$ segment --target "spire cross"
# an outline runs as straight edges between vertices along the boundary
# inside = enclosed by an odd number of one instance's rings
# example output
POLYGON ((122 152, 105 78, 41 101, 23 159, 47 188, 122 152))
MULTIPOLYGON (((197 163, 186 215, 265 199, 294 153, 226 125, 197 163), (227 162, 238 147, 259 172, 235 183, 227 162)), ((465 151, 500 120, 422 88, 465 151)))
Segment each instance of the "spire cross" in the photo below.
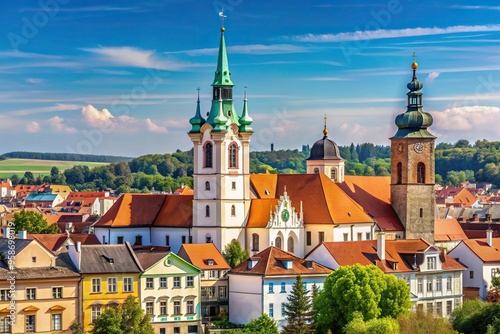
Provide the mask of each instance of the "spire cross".
POLYGON ((245 88, 244 93, 244 100, 247 100, 247 86, 244 86, 244 90, 245 88))
POLYGON ((221 19, 221 26, 224 27, 224 18, 225 18, 228 16, 224 15, 223 8, 222 6, 220 13, 219 11, 219 15, 221 19))
POLYGON ((327 117, 325 113, 324 118, 324 129, 326 129, 327 125, 327 117))
POLYGON ((202 90, 198 87, 197 89, 198 93, 198 100, 199 102, 200 94, 200 90, 202 90))
POLYGON ((413 55, 413 59, 415 63, 416 61, 416 53, 414 50, 413 55))

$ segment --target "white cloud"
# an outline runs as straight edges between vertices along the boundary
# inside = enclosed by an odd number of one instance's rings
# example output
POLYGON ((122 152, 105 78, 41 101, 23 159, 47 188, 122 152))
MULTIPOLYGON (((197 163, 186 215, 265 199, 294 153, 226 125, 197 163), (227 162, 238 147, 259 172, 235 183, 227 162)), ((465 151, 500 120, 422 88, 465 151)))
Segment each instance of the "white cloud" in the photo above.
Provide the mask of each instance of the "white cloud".
POLYGON ((17 110, 9 112, 10 115, 19 116, 24 116, 42 113, 60 111, 62 111, 77 110, 81 108, 81 105, 75 104, 68 104, 56 103, 55 105, 46 107, 41 107, 25 109, 17 110))
POLYGON ((36 133, 40 131, 40 124, 34 121, 28 123, 25 128, 26 128, 26 131, 32 133, 36 133))
POLYGON ((145 122, 146 122, 146 126, 148 130, 148 131, 156 133, 167 133, 167 128, 162 126, 159 126, 153 123, 150 118, 147 118, 145 122))
POLYGON ((454 132, 469 131, 477 131, 478 135, 477 138, 484 137, 479 134, 492 130, 492 129, 497 127, 491 125, 498 123, 500 116, 500 107, 484 106, 466 106, 464 107, 455 107, 446 109, 440 112, 438 111, 431 112, 432 115, 435 121, 433 127, 440 131, 454 132))
POLYGON ((442 28, 435 27, 431 28, 423 28, 389 29, 367 30, 360 30, 352 32, 346 32, 330 34, 310 34, 295 36, 291 37, 295 40, 302 42, 342 42, 364 40, 368 40, 394 38, 401 38, 418 36, 437 35, 460 33, 479 32, 500 31, 500 24, 494 25, 485 25, 465 26, 461 25, 442 28))
POLYGON ((449 8, 461 9, 472 10, 470 9, 488 10, 494 10, 498 11, 500 10, 500 6, 480 6, 462 5, 454 5, 449 8))
POLYGON ((78 132, 75 128, 68 126, 64 124, 64 119, 58 116, 54 116, 48 120, 49 125, 51 126, 54 131, 58 132, 73 133, 78 132))
MULTIPOLYGON (((314 51, 312 48, 307 48, 300 46, 288 44, 272 44, 268 45, 260 44, 251 44, 249 45, 242 45, 228 46, 227 51, 232 54, 251 54, 260 55, 283 54, 301 53, 314 51)), ((216 55, 220 49, 217 48, 205 48, 201 49, 186 50, 173 52, 164 52, 167 54, 183 53, 187 54, 191 56, 210 55, 216 55)))
POLYGON ((102 109, 102 111, 100 111, 93 106, 89 104, 89 105, 83 107, 82 110, 82 114, 86 123, 93 127, 97 127, 102 126, 101 122, 110 122, 115 117, 106 109, 102 109))
POLYGON ((431 82, 438 77, 439 77, 440 73, 435 71, 429 73, 426 79, 426 82, 431 82))

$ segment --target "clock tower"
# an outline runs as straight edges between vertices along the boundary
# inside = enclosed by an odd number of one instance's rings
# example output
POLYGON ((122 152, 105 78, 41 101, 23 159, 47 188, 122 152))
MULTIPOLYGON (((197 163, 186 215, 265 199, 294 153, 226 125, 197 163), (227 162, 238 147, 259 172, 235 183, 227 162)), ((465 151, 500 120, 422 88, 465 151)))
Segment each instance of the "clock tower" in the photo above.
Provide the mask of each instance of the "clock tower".
POLYGON ((395 120, 398 130, 391 139, 391 204, 405 228, 405 237, 409 239, 422 238, 431 243, 434 243, 435 198, 434 194, 435 176, 435 157, 434 153, 435 137, 427 130, 433 123, 433 117, 428 113, 422 111, 422 95, 421 91, 423 84, 418 81, 416 73, 418 65, 414 60, 412 65, 413 73, 412 81, 407 86, 409 90, 407 94, 408 100, 407 111, 397 116, 395 120))

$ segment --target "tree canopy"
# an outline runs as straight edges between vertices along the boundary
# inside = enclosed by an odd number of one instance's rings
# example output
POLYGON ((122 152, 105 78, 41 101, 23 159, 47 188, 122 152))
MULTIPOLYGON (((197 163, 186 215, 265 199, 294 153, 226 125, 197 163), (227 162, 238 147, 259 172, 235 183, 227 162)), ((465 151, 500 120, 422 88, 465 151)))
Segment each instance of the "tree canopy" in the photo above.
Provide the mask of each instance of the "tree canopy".
POLYGON ((336 271, 330 274, 325 281, 323 290, 320 291, 314 302, 315 324, 318 332, 325 333, 330 329, 334 332, 340 332, 357 314, 361 315, 363 321, 387 317, 396 319, 402 314, 408 313, 411 306, 409 288, 404 280, 398 279, 393 275, 385 274, 374 265, 363 266, 357 263, 356 265, 339 267, 336 271))
POLYGON ((248 334, 279 334, 278 328, 275 321, 269 317, 265 312, 259 318, 253 319, 243 328, 243 333, 248 334))
POLYGON ((454 329, 461 333, 468 334, 492 334, 500 332, 500 303, 495 303, 483 302, 477 299, 473 300, 465 300, 462 306, 454 310, 450 319, 454 329))
POLYGON ((292 290, 287 298, 287 303, 285 303, 285 313, 287 321, 287 325, 282 329, 282 334, 300 334, 313 333, 312 318, 312 309, 311 296, 308 295, 308 291, 304 287, 302 277, 298 275, 292 287, 292 290))
POLYGON ((243 250, 239 241, 235 239, 233 239, 230 243, 225 246, 223 251, 222 254, 225 259, 229 265, 233 268, 238 265, 242 262, 249 258, 249 254, 247 250, 243 250))
POLYGON ((117 307, 108 307, 96 320, 90 334, 107 334, 111 333, 116 334, 154 334, 155 332, 151 324, 151 319, 149 315, 145 314, 139 303, 134 296, 128 296, 125 302, 117 307))
POLYGON ((18 212, 14 213, 13 221, 15 228, 14 226, 16 232, 22 231, 26 231, 31 234, 53 234, 60 233, 60 229, 59 229, 57 224, 51 224, 49 225, 41 213, 38 213, 34 211, 23 210, 18 212))

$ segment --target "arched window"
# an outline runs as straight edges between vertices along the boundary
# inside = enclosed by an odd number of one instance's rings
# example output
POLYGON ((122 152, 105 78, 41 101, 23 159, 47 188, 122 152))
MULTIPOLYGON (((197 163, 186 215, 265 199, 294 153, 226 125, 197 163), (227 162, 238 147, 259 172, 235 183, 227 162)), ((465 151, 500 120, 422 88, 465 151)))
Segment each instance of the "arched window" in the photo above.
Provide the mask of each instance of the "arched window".
POLYGON ((417 164, 417 183, 425 183, 425 164, 421 162, 417 164))
POLYGON ((208 205, 206 205, 205 210, 206 211, 205 214, 206 212, 206 217, 210 217, 210 206, 208 205))
POLYGON ((332 168, 331 171, 331 179, 334 181, 336 181, 336 169, 332 168))
POLYGON ((207 142, 204 148, 205 153, 204 158, 204 167, 213 167, 212 162, 213 164, 213 147, 211 143, 209 142, 207 142))
POLYGON ((211 182, 207 181, 205 183, 205 190, 210 190, 210 183, 211 182))
POLYGON ((287 244, 288 248, 287 251, 293 253, 294 251, 294 241, 292 236, 291 235, 288 239, 288 246, 287 244))
POLYGON ((276 237, 275 242, 275 246, 280 249, 282 248, 281 241, 281 237, 277 236, 279 237, 276 237))
POLYGON ((236 216, 236 210, 235 205, 232 205, 231 208, 231 216, 236 216))
POLYGON ((252 235, 252 251, 259 251, 259 235, 255 233, 253 234, 252 235))
POLYGON ((206 241, 206 243, 210 243, 212 242, 212 238, 210 234, 208 232, 205 237, 206 241))
POLYGON ((397 184, 401 184, 402 182, 402 164, 400 161, 397 165, 397 184))
POLYGON ((234 143, 229 146, 229 167, 232 168, 236 168, 238 167, 237 154, 237 145, 234 143))
POLYGON ((319 168, 314 168, 314 174, 319 174, 319 168))

